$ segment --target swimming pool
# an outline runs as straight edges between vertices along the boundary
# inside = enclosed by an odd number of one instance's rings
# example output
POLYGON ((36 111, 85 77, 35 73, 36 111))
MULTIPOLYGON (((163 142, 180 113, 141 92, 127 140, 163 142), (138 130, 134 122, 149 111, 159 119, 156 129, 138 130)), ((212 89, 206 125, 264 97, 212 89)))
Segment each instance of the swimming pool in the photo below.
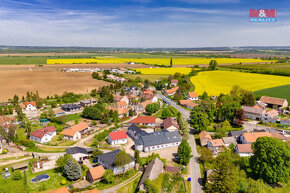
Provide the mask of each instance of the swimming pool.
POLYGON ((32 183, 36 183, 45 181, 49 179, 51 177, 45 173, 40 175, 39 175, 32 179, 31 182, 32 183))

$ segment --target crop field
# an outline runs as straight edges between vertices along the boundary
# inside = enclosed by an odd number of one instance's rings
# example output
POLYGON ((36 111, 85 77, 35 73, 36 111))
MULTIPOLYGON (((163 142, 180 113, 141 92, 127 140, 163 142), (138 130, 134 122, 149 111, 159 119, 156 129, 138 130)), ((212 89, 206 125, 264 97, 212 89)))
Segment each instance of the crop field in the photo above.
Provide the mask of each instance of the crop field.
MULTIPOLYGON (((192 68, 137 68, 133 70, 136 70, 136 72, 140 72, 142 74, 148 75, 161 74, 165 74, 172 75, 176 73, 177 72, 184 74, 189 74, 192 70, 192 68)), ((194 70, 199 70, 198 68, 194 70)))
POLYGON ((96 80, 91 78, 91 73, 82 72, 66 73, 55 70, 31 70, 33 71, 25 70, 2 70, 0 73, 0 101, 7 101, 7 99, 11 98, 16 94, 21 97, 25 95, 27 91, 38 91, 41 97, 52 96, 55 94, 61 95, 66 91, 81 94, 85 94, 87 90, 91 91, 91 90, 99 87, 105 85, 109 85, 109 83, 101 80, 96 80))
POLYGON ((286 99, 290 102, 290 84, 287 85, 275 87, 259 90, 254 92, 255 95, 262 96, 269 96, 281 98, 285 98, 286 99))
POLYGON ((99 63, 98 60, 94 59, 86 58, 88 59, 47 59, 47 64, 86 64, 95 63, 99 63))
POLYGON ((229 93, 233 85, 238 85, 244 89, 252 91, 256 91, 268 88, 286 85, 290 84, 290 77, 279 76, 271 75, 259 74, 251 73, 247 73, 232 71, 208 71, 204 72, 201 72, 196 76, 191 77, 191 82, 195 85, 195 90, 198 94, 202 94, 205 90, 209 95, 213 95, 217 96, 221 93, 229 93))
MULTIPOLYGON (((49 59, 47 60, 47 64, 60 64, 79 63, 77 62, 86 63, 90 63, 94 62, 99 63, 121 63, 132 62, 141 64, 160 65, 170 65, 170 58, 118 58, 109 57, 105 58, 99 58, 83 60, 79 60, 75 59, 73 60, 65 59, 67 60, 59 59, 49 59)), ((243 58, 173 58, 173 65, 207 65, 212 59, 216 60, 218 64, 229 64, 248 63, 257 63, 272 62, 276 62, 273 60, 249 59, 243 58)))

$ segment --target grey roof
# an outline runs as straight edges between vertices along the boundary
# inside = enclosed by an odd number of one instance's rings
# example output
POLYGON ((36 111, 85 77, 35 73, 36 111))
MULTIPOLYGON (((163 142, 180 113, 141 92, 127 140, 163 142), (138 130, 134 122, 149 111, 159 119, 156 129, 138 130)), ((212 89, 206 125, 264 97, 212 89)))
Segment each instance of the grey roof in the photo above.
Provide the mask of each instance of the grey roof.
POLYGON ((65 104, 61 105, 62 108, 69 109, 74 109, 81 108, 81 106, 77 104, 65 104))
POLYGON ((89 104, 90 102, 90 100, 86 99, 81 101, 80 102, 80 103, 84 103, 89 104))
POLYGON ((222 140, 223 140, 225 144, 235 144, 236 146, 237 143, 235 138, 233 137, 223 137, 222 140))
POLYGON ((70 154, 71 155, 79 153, 88 154, 88 153, 93 151, 94 148, 88 148, 76 147, 73 147, 66 149, 66 154, 70 154))
POLYGON ((247 131, 246 130, 242 130, 240 131, 230 131, 228 134, 229 137, 231 137, 231 136, 235 138, 241 137, 239 136, 243 134, 243 133, 247 133, 247 131))
POLYGON ((175 131, 169 132, 165 130, 160 130, 162 131, 150 133, 147 135, 141 136, 140 139, 135 141, 136 145, 144 145, 144 147, 156 146, 157 145, 165 144, 177 142, 181 142, 181 138, 178 132, 179 131, 175 131))
POLYGON ((265 113, 265 110, 261 108, 258 108, 246 106, 242 106, 241 108, 246 112, 257 114, 263 115, 261 114, 265 113))
POLYGON ((156 158, 149 163, 144 172, 142 176, 141 180, 140 180, 137 188, 139 188, 144 182, 148 177, 151 181, 152 180, 156 179, 163 170, 164 164, 160 159, 156 157, 156 158))
MULTIPOLYGON (((141 129, 137 126, 134 124, 132 124, 128 129, 128 131, 132 131, 133 132, 135 136, 139 137, 142 136, 147 135, 149 134, 145 131, 141 129)), ((132 137, 134 137, 133 135, 132 137)))
MULTIPOLYGON (((109 166, 114 167, 115 167, 115 164, 114 164, 116 156, 121 150, 119 149, 106 153, 102 154, 98 156, 97 155, 98 160, 100 159, 104 162, 108 164, 109 166)), ((130 156, 133 162, 136 159, 130 155, 130 156)))

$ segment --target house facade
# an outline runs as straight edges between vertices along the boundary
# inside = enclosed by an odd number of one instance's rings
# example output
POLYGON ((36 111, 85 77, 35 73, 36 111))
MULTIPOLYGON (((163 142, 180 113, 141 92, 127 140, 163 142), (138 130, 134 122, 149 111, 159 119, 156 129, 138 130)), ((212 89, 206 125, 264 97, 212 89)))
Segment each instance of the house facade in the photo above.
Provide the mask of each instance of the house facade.
POLYGON ((198 96, 197 92, 189 92, 187 96, 187 99, 194 101, 198 101, 198 96))
POLYGON ((61 105, 61 109, 64 111, 68 112, 81 110, 81 106, 77 104, 63 104, 65 105, 61 105))
POLYGON ((64 135, 64 139, 66 139, 76 141, 80 139, 84 136, 88 134, 89 134, 90 130, 89 125, 88 127, 87 123, 84 122, 80 123, 64 130, 60 133, 64 135))
POLYGON ((48 127, 47 127, 40 129, 34 131, 30 133, 30 140, 40 143, 46 143, 50 141, 51 141, 51 140, 55 135, 56 137, 56 128, 54 126, 50 126, 48 127))
POLYGON ((28 102, 28 101, 24 103, 25 109, 27 111, 32 111, 37 109, 37 107, 36 102, 28 102))
POLYGON ((126 131, 116 131, 114 132, 110 132, 108 136, 108 141, 110 144, 111 145, 117 145, 126 144, 127 142, 127 136, 126 131))
POLYGON ((164 120, 163 121, 163 128, 169 131, 175 131, 179 129, 179 126, 177 122, 176 118, 172 117, 169 117, 164 120))
POLYGON ((244 109, 244 114, 247 119, 250 119, 259 121, 263 118, 262 117, 266 112, 265 110, 261 108, 251 107, 246 106, 242 106, 243 111, 244 109))
POLYGON ((130 123, 132 123, 138 125, 145 125, 151 127, 157 126, 156 125, 156 120, 155 116, 140 116, 130 121, 130 123))
POLYGON ((266 104, 267 104, 268 107, 273 108, 275 107, 280 108, 288 107, 288 102, 287 100, 282 98, 278 98, 272 97, 262 96, 260 99, 260 101, 266 104))
POLYGON ((94 148, 85 148, 74 146, 76 147, 73 147, 66 149, 66 154, 70 155, 77 161, 82 161, 88 159, 89 159, 90 155, 93 152, 94 148))
POLYGON ((251 147, 251 144, 238 144, 235 149, 238 154, 242 157, 248 157, 253 155, 253 151, 251 147))

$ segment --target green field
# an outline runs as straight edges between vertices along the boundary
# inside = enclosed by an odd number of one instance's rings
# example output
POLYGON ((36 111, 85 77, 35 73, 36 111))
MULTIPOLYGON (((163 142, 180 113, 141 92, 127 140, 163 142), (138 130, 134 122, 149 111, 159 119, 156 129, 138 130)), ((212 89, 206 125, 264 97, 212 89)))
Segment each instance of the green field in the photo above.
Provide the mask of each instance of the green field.
POLYGON ((290 84, 288 85, 287 85, 275 87, 270 88, 266 89, 259 90, 254 92, 255 95, 262 96, 269 96, 281 98, 285 98, 286 99, 290 102, 290 84))
POLYGON ((230 91, 233 85, 238 85, 243 88, 247 90, 254 91, 290 84, 290 77, 279 76, 249 73, 226 71, 204 71, 206 72, 201 72, 196 76, 191 77, 191 81, 195 86, 195 90, 198 94, 202 94, 205 90, 209 95, 214 95, 216 96, 222 93, 226 94, 230 91))

